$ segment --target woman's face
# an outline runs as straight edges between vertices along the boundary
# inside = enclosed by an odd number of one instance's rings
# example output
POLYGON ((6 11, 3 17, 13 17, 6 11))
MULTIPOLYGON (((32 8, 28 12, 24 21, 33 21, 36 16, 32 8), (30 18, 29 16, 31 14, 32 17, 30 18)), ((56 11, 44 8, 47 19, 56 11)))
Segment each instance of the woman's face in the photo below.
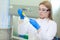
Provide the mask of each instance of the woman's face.
POLYGON ((42 3, 39 7, 39 12, 40 18, 45 19, 43 18, 48 18, 49 14, 48 8, 44 5, 42 3))

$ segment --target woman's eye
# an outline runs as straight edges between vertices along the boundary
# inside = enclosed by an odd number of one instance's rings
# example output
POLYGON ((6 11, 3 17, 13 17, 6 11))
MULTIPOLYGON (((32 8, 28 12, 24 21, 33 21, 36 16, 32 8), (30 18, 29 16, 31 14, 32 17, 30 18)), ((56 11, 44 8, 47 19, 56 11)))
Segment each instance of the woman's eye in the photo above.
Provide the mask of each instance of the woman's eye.
POLYGON ((42 9, 42 11, 47 11, 44 9, 42 9))

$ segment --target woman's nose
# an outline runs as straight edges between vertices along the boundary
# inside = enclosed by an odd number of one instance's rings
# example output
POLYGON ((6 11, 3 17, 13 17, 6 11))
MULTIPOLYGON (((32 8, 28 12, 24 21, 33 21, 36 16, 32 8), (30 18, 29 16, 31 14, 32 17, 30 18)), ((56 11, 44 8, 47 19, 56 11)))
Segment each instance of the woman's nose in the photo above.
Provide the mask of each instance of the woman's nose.
POLYGON ((39 11, 39 14, 44 13, 41 11, 39 11))

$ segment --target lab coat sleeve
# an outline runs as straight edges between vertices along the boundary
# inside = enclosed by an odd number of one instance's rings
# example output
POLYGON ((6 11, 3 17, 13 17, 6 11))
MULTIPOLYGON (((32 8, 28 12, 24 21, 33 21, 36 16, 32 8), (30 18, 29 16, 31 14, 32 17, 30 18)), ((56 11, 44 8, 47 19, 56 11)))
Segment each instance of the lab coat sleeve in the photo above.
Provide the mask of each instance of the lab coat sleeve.
POLYGON ((44 34, 42 35, 44 40, 52 40, 55 36, 57 32, 57 24, 54 22, 49 25, 51 26, 49 26, 47 31, 45 31, 41 34, 44 34))

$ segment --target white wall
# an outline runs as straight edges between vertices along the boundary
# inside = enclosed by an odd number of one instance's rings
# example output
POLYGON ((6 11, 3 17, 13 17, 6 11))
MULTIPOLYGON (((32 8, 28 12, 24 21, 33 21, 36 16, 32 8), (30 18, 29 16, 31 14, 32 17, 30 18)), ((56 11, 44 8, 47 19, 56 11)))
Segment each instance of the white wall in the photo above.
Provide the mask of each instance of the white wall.
POLYGON ((57 25, 57 35, 60 39, 60 20, 59 22, 60 18, 60 0, 50 0, 50 1, 52 4, 52 9, 53 13, 52 11, 53 15, 53 19, 56 21, 57 25))
POLYGON ((37 0, 39 1, 35 0, 10 0, 10 4, 20 5, 24 5, 33 6, 38 6, 39 3, 43 1, 44 0, 37 0))

